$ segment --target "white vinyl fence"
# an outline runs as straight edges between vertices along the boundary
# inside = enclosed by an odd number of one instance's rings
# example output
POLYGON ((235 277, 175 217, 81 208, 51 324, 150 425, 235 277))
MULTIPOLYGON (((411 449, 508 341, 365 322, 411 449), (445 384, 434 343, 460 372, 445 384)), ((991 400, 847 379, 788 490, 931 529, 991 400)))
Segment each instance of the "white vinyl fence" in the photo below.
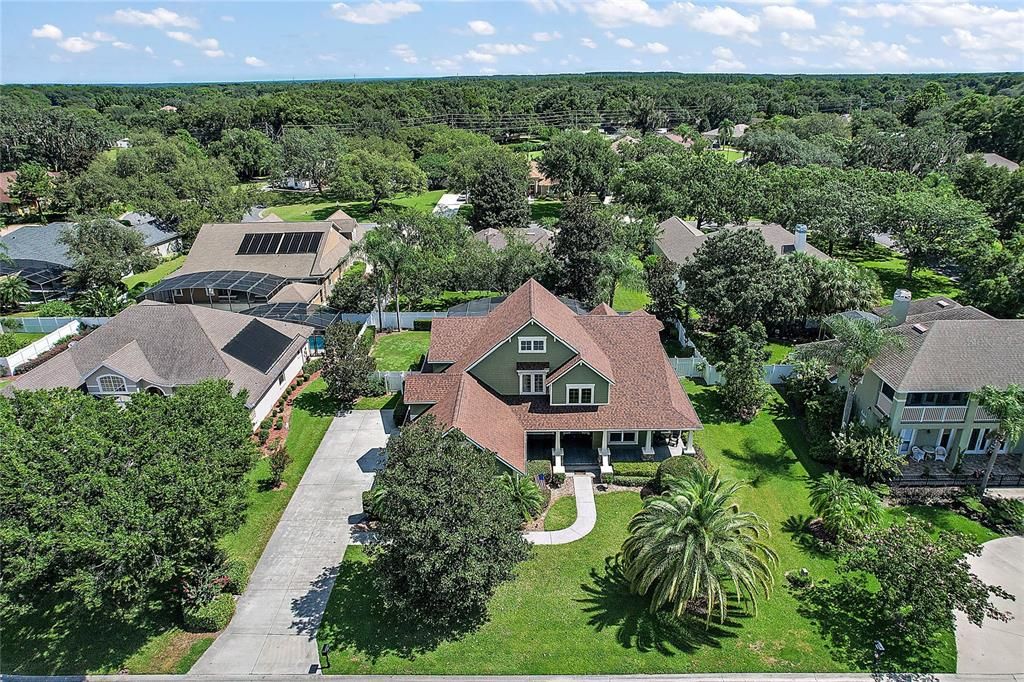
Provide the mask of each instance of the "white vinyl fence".
MULTIPOLYGON (((718 385, 724 383, 724 379, 722 375, 713 364, 709 362, 691 342, 687 340, 685 329, 677 320, 675 324, 680 342, 684 347, 689 347, 693 349, 693 356, 688 358, 681 358, 671 357, 669 360, 677 377, 699 378, 709 385, 718 385)), ((794 367, 788 364, 773 364, 764 366, 764 380, 768 383, 774 385, 781 384, 784 378, 791 374, 794 367)))
POLYGON ((73 319, 64 325, 55 329, 43 337, 33 342, 27 346, 6 357, 0 357, 0 376, 12 376, 18 367, 35 359, 56 346, 61 339, 78 333, 82 325, 78 320, 73 319))
POLYGON ((389 392, 402 392, 404 389, 404 380, 407 375, 419 373, 411 371, 376 371, 374 374, 375 377, 383 380, 389 392))

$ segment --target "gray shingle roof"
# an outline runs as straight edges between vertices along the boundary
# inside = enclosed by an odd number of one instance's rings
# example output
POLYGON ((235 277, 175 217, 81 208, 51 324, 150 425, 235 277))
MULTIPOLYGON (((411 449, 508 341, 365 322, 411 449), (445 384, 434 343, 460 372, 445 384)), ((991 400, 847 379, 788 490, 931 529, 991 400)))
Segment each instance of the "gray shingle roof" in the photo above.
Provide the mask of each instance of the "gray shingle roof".
POLYGON ((277 358, 267 358, 270 368, 265 374, 224 352, 223 347, 253 320, 250 316, 198 306, 165 304, 145 301, 128 308, 65 351, 16 379, 13 388, 27 390, 62 386, 78 387, 100 366, 108 367, 135 381, 142 380, 163 386, 189 385, 209 378, 225 378, 232 382, 236 390, 247 389, 247 404, 251 409, 274 381, 277 376, 307 342, 310 327, 273 320, 263 320, 266 325, 291 338, 291 343, 277 358))
MULTIPOLYGON (((795 252, 795 235, 778 224, 753 221, 740 225, 731 224, 704 231, 697 227, 695 221, 686 221, 674 216, 659 224, 662 233, 657 240, 657 244, 666 257, 675 262, 680 264, 692 257, 708 238, 717 231, 732 229, 747 228, 759 231, 770 246, 781 256, 795 252)), ((828 259, 827 255, 808 243, 805 252, 809 255, 822 259, 828 259)))
POLYGON ((1019 164, 996 153, 982 153, 980 155, 984 161, 989 166, 997 166, 1005 168, 1011 171, 1015 171, 1020 168, 1019 164))
POLYGON ((61 233, 64 228, 72 224, 65 222, 55 222, 47 225, 29 226, 24 226, 0 238, 1 242, 7 247, 7 255, 14 260, 28 260, 52 263, 66 267, 70 267, 73 263, 67 254, 66 247, 58 242, 61 233))
MULTIPOLYGON (((909 304, 906 322, 913 322, 918 316, 940 314, 964 307, 958 302, 951 298, 942 296, 934 296, 923 299, 913 299, 909 304)), ((892 304, 884 306, 879 306, 872 309, 873 312, 883 318, 891 317, 892 313, 892 304)), ((992 317, 975 308, 970 309, 975 313, 979 313, 987 318, 992 317)), ((927 319, 938 319, 931 317, 927 319)))
POLYGON ((146 213, 129 212, 120 216, 119 220, 125 221, 138 230, 143 236, 146 246, 151 248, 180 238, 180 234, 171 226, 146 213))

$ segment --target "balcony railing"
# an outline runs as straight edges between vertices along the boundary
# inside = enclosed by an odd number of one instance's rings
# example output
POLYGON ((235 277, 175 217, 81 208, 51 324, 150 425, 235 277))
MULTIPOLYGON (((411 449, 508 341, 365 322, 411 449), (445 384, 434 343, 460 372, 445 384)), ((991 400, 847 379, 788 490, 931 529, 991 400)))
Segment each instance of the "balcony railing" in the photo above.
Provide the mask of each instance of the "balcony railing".
POLYGON ((967 406, 914 406, 904 408, 901 418, 904 423, 933 423, 964 422, 967 406))
POLYGON ((986 410, 982 407, 979 406, 976 412, 975 421, 980 422, 996 422, 1000 420, 991 414, 986 410))
POLYGON ((883 415, 887 417, 891 414, 892 400, 884 394, 879 393, 876 402, 875 406, 883 415))

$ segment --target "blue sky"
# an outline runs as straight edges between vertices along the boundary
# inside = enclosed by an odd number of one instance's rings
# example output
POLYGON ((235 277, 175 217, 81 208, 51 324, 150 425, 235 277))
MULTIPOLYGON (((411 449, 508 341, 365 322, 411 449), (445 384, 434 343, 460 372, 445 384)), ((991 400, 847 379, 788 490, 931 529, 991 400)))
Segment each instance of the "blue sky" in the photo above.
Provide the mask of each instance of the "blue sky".
POLYGON ((763 73, 842 73, 1024 70, 1024 0, 885 0, 737 0, 656 2, 649 0, 390 0, 323 2, 280 0, 276 2, 65 2, 1 0, 0 5, 0 82, 161 82, 554 73, 608 70, 763 73))

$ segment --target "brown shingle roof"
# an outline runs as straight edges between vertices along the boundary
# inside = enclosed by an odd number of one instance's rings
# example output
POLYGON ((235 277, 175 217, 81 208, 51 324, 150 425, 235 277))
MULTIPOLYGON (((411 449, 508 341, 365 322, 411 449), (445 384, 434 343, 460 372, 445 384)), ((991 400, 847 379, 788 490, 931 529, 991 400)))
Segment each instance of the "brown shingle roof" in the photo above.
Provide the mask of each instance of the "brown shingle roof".
POLYGON ((447 318, 437 318, 432 321, 431 327, 430 344, 426 361, 433 363, 439 363, 446 362, 453 363, 458 359, 469 342, 477 333, 486 321, 486 317, 451 317, 447 318))
MULTIPOLYGON (((724 225, 713 231, 709 230, 705 232, 698 228, 694 221, 685 221, 673 216, 659 224, 662 233, 657 239, 657 244, 666 257, 675 262, 680 264, 692 257, 705 241, 717 231, 732 229, 748 228, 760 232, 767 244, 773 248, 777 254, 784 255, 795 252, 795 235, 778 224, 753 221, 740 225, 724 225)), ((828 259, 828 256, 808 243, 805 252, 820 259, 828 259)))
POLYGON ((602 302, 597 306, 589 313, 592 315, 609 315, 616 316, 619 314, 606 303, 602 302))

